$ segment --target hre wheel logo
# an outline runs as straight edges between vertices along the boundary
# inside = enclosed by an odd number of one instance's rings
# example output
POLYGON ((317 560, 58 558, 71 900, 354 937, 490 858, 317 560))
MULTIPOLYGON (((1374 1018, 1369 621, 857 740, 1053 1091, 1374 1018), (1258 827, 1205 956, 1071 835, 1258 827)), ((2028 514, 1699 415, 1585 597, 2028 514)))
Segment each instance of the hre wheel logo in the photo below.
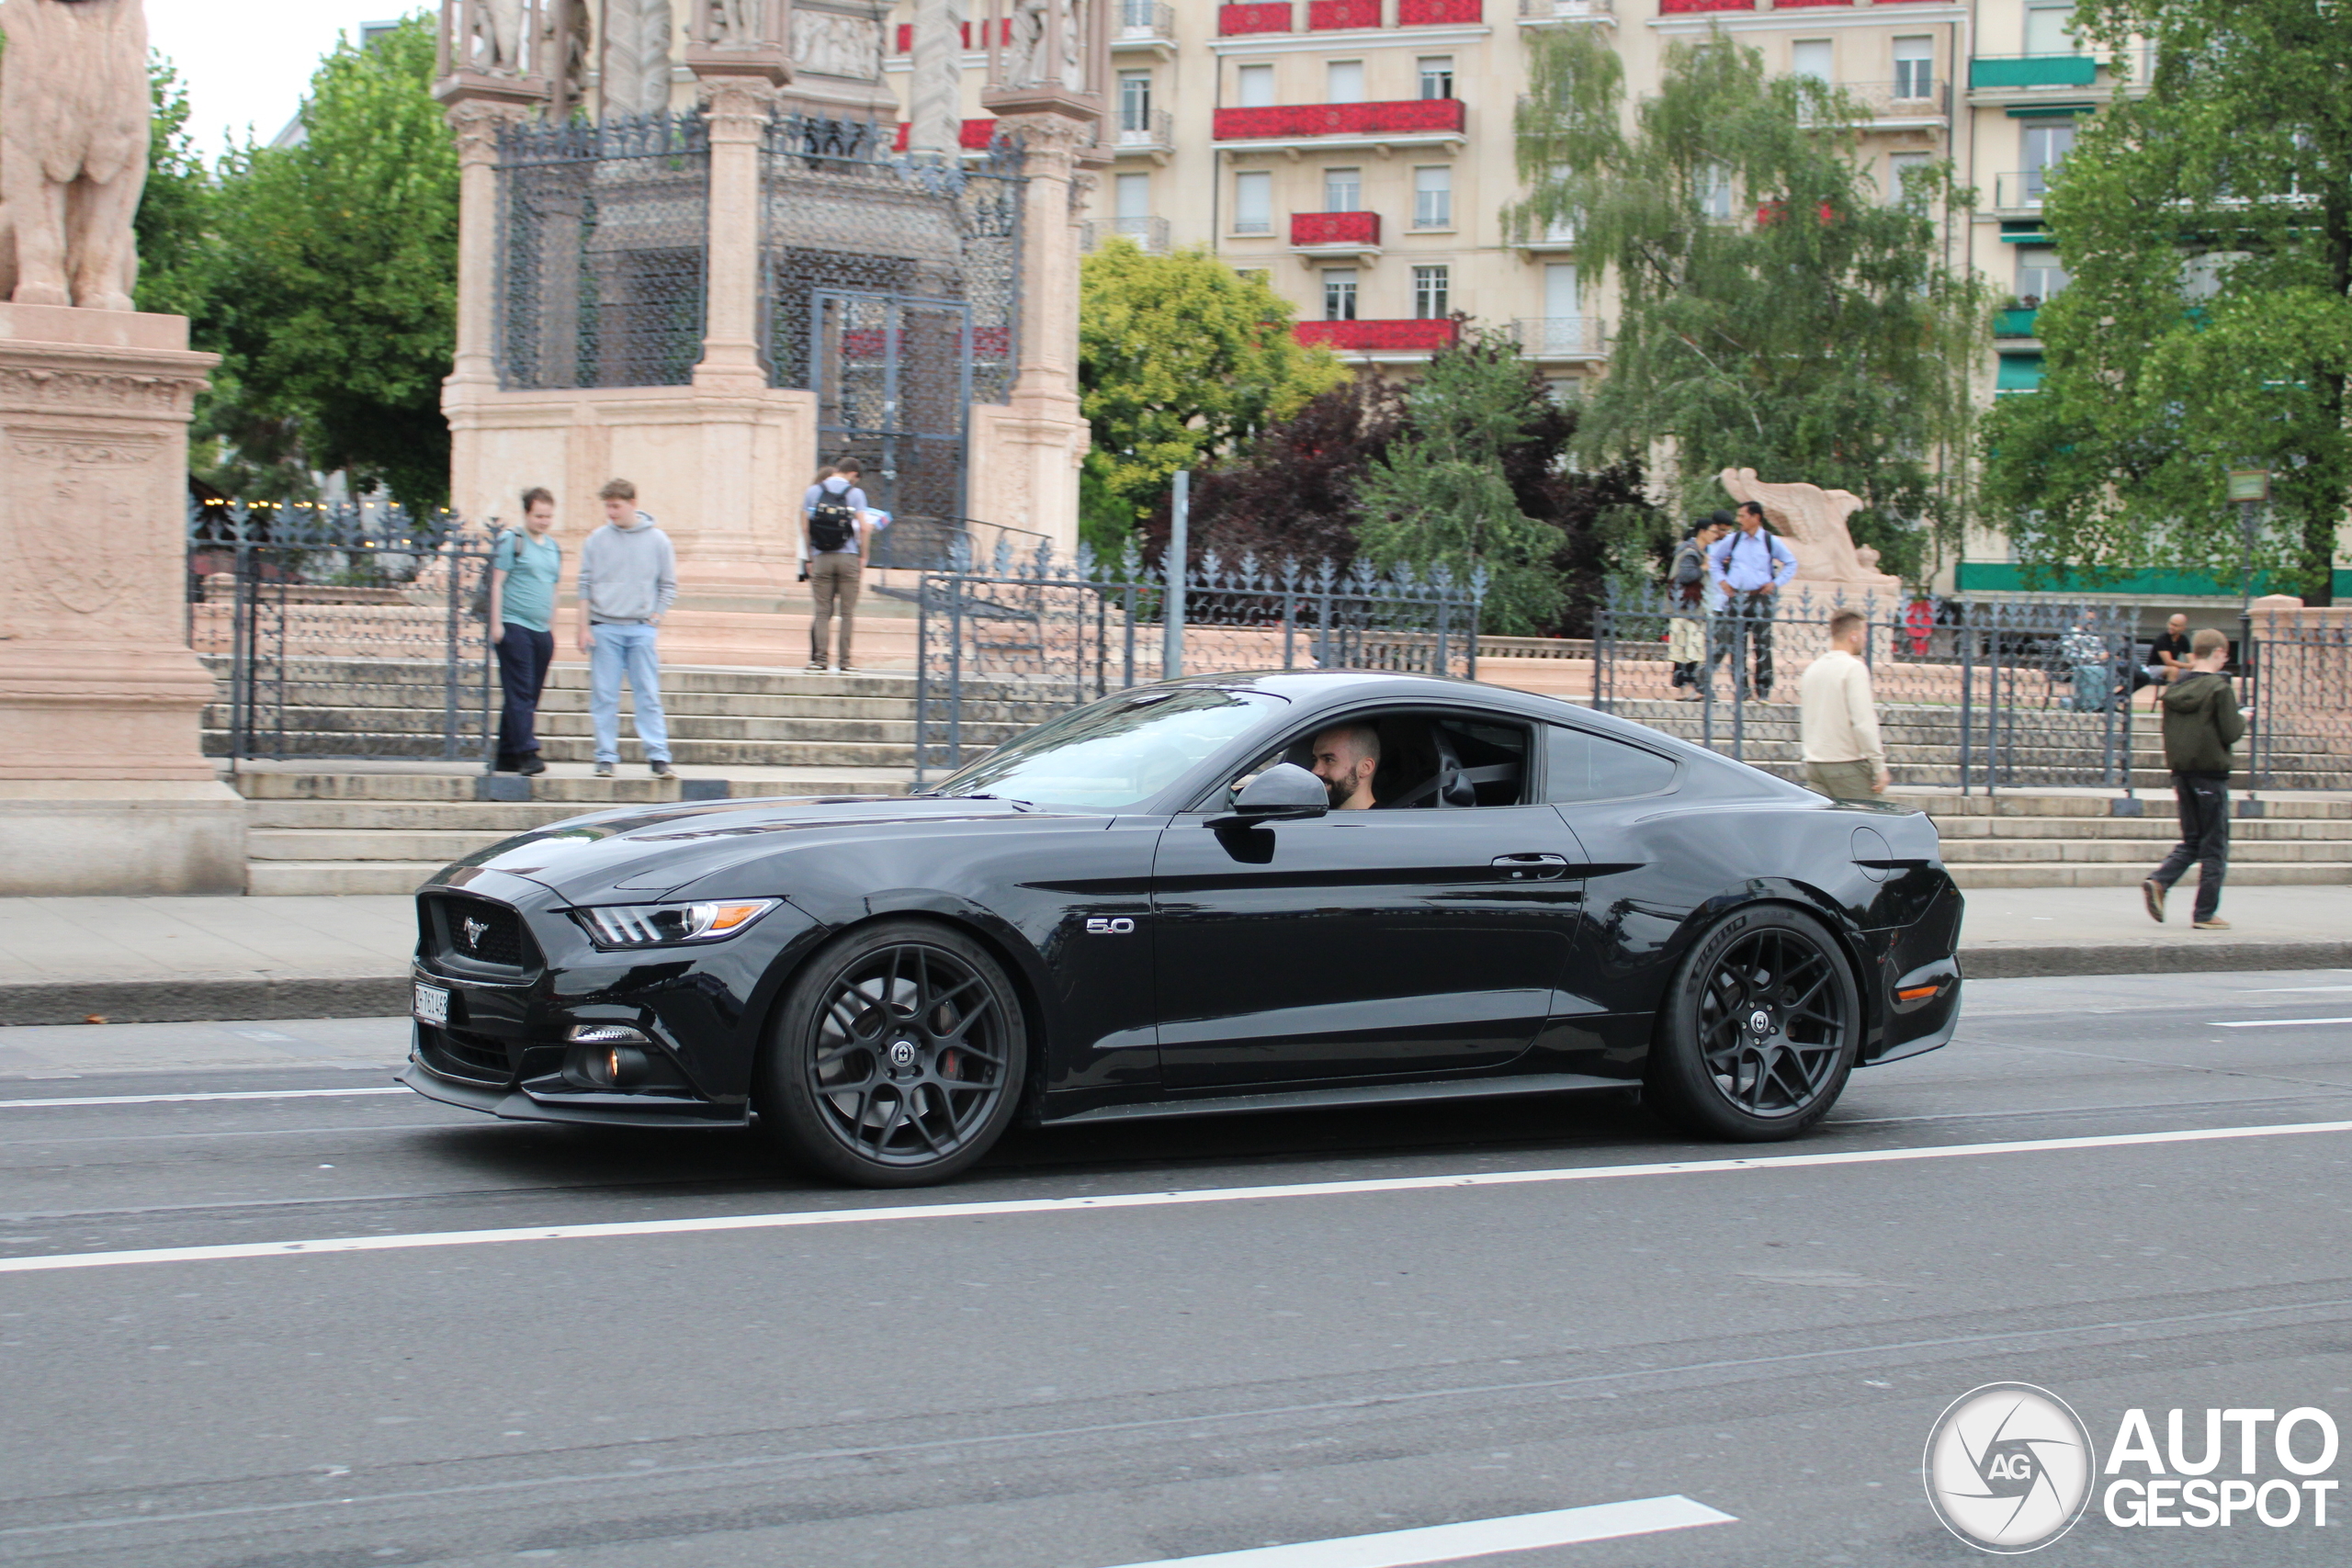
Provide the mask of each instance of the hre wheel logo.
POLYGON ((1981 1386, 1956 1400, 1939 1418, 1928 1440, 1923 1467, 1926 1493, 1940 1521, 1963 1541, 1988 1552, 2013 1554, 2037 1551, 2062 1537, 2081 1515, 2089 1500, 2095 1461, 2087 1431, 2070 1407, 2052 1393, 2030 1384, 2004 1382, 1981 1386))

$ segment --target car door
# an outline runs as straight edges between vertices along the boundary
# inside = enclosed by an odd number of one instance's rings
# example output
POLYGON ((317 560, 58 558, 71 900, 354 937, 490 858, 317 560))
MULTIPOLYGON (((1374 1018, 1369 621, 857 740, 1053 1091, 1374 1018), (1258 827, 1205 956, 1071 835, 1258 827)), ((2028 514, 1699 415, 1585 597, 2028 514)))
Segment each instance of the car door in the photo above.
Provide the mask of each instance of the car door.
MULTIPOLYGON (((1498 1066, 1525 1053, 1547 1019, 1567 963, 1578 904, 1572 870, 1583 855, 1557 811, 1536 801, 1533 726, 1501 716, 1456 711, 1430 720, 1453 726, 1465 749, 1481 734, 1508 737, 1522 754, 1516 770, 1468 768, 1467 773, 1516 772, 1516 779, 1431 792, 1411 778, 1397 780, 1396 798, 1417 803, 1253 826, 1218 825, 1225 801, 1176 818, 1162 834, 1153 873, 1161 1077, 1168 1088, 1238 1088, 1453 1072, 1498 1066)), ((1410 717, 1373 712, 1329 722, 1410 717)))
POLYGON ((1646 1035, 1648 1015, 1657 1005, 1659 964, 1691 908, 1717 891, 1703 854, 1681 857, 1699 865, 1659 863, 1660 833, 1645 823, 1671 804, 1683 766, 1666 752, 1615 737, 1566 725, 1544 726, 1544 793, 1584 848, 1584 920, 1577 931, 1570 991, 1577 1008, 1600 1034, 1622 1037, 1621 1043, 1646 1035), (1623 1028, 1603 1021, 1614 1014, 1623 1028))

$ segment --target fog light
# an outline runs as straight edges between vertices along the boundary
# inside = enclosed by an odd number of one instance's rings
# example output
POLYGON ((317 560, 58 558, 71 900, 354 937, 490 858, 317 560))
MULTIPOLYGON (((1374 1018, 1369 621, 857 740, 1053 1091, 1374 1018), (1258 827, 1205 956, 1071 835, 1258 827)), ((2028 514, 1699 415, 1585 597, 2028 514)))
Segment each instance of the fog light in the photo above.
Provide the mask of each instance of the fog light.
POLYGON ((601 1023, 575 1025, 568 1035, 572 1043, 565 1063, 565 1076, 577 1083, 592 1088, 621 1089, 635 1086, 646 1078, 650 1062, 642 1047, 649 1042, 642 1032, 628 1025, 601 1023))

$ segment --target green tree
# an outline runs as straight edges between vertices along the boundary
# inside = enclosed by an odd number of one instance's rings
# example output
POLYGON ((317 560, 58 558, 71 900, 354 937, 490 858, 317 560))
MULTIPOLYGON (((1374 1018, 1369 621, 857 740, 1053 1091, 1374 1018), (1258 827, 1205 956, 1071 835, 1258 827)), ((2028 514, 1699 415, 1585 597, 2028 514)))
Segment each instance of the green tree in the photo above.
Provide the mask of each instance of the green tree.
POLYGON ((210 178, 186 129, 191 109, 185 86, 171 63, 159 54, 151 57, 150 71, 153 108, 149 172, 133 225, 141 267, 135 299, 140 310, 192 316, 199 310, 212 281, 216 252, 210 242, 213 190, 210 178))
POLYGON ((226 355, 216 431, 243 448, 255 473, 284 473, 289 435, 299 443, 300 461, 320 470, 347 469, 360 488, 381 483, 403 504, 421 511, 447 503, 450 439, 438 402, 454 348, 458 179, 452 137, 430 90, 436 58, 432 21, 417 15, 362 50, 345 44, 322 63, 301 112, 306 141, 283 150, 248 146, 222 162, 216 231, 224 261, 207 309, 198 314, 199 342, 226 355))
POLYGON ((1979 359, 1988 316, 1986 290, 1972 273, 1944 265, 1934 209, 1957 198, 1945 166, 1917 173, 1893 198, 1876 188, 1858 154, 1866 111, 1829 86, 1806 77, 1767 77, 1759 52, 1723 35, 1668 46, 1659 93, 1636 104, 1626 131, 1622 65, 1590 29, 1564 28, 1531 39, 1531 91, 1516 110, 1518 169, 1531 194, 1505 215, 1519 232, 1573 223, 1589 272, 1616 275, 1621 305, 1607 375, 1585 407, 1577 445, 1588 457, 1613 463, 1646 458, 1670 442, 1674 487, 1686 509, 1722 504, 1715 475, 1733 466, 1853 491, 1866 502, 1851 525, 1858 541, 1878 547, 1890 571, 1918 579, 1933 537, 1956 538, 1965 520, 1971 371, 1979 359))
POLYGON ((1155 256, 1115 238, 1085 259, 1082 270, 1079 367, 1082 412, 1092 423, 1093 449, 1088 459, 1090 541, 1099 549, 1114 549, 1137 514, 1160 496, 1172 474, 1232 447, 1345 378, 1346 373, 1328 349, 1301 345, 1291 333, 1291 308, 1272 288, 1198 249, 1155 256))
POLYGON ((1520 446, 1545 407, 1543 386, 1510 337, 1470 328, 1456 344, 1438 353, 1406 395, 1408 431, 1370 465, 1356 489, 1358 552, 1382 567, 1443 565, 1460 580, 1483 570, 1488 580, 1481 626, 1498 635, 1528 635, 1557 618, 1564 596, 1552 562, 1566 541, 1560 527, 1525 514, 1504 466, 1505 450, 1520 446))
POLYGON ((2157 64, 2145 96, 2120 96, 2087 123, 2051 184, 2044 214, 2071 281, 2038 312, 2045 373, 2036 392, 2003 398, 1985 421, 1984 507, 2007 520, 2028 564, 2098 579, 2150 564, 2206 570, 2235 582, 2243 548, 2237 514, 2225 497, 2225 470, 2247 462, 2272 469, 2272 527, 2258 540, 2251 565, 2283 574, 2312 603, 2327 604, 2340 525, 2352 500, 2352 432, 2346 424, 2352 352, 2352 24, 2337 0, 2087 0, 2075 24, 2111 51, 2117 71, 2133 37, 2152 41, 2157 64))

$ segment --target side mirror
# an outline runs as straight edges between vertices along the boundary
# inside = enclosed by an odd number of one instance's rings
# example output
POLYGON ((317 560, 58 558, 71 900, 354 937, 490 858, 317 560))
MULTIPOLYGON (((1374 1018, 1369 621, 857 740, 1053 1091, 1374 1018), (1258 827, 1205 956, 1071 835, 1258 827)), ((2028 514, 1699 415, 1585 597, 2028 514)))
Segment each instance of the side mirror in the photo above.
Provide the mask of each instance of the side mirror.
POLYGON ((1308 770, 1287 762, 1272 765, 1255 777, 1238 794, 1231 815, 1214 819, 1210 826, 1222 827, 1322 817, 1329 810, 1329 793, 1323 782, 1308 770))

